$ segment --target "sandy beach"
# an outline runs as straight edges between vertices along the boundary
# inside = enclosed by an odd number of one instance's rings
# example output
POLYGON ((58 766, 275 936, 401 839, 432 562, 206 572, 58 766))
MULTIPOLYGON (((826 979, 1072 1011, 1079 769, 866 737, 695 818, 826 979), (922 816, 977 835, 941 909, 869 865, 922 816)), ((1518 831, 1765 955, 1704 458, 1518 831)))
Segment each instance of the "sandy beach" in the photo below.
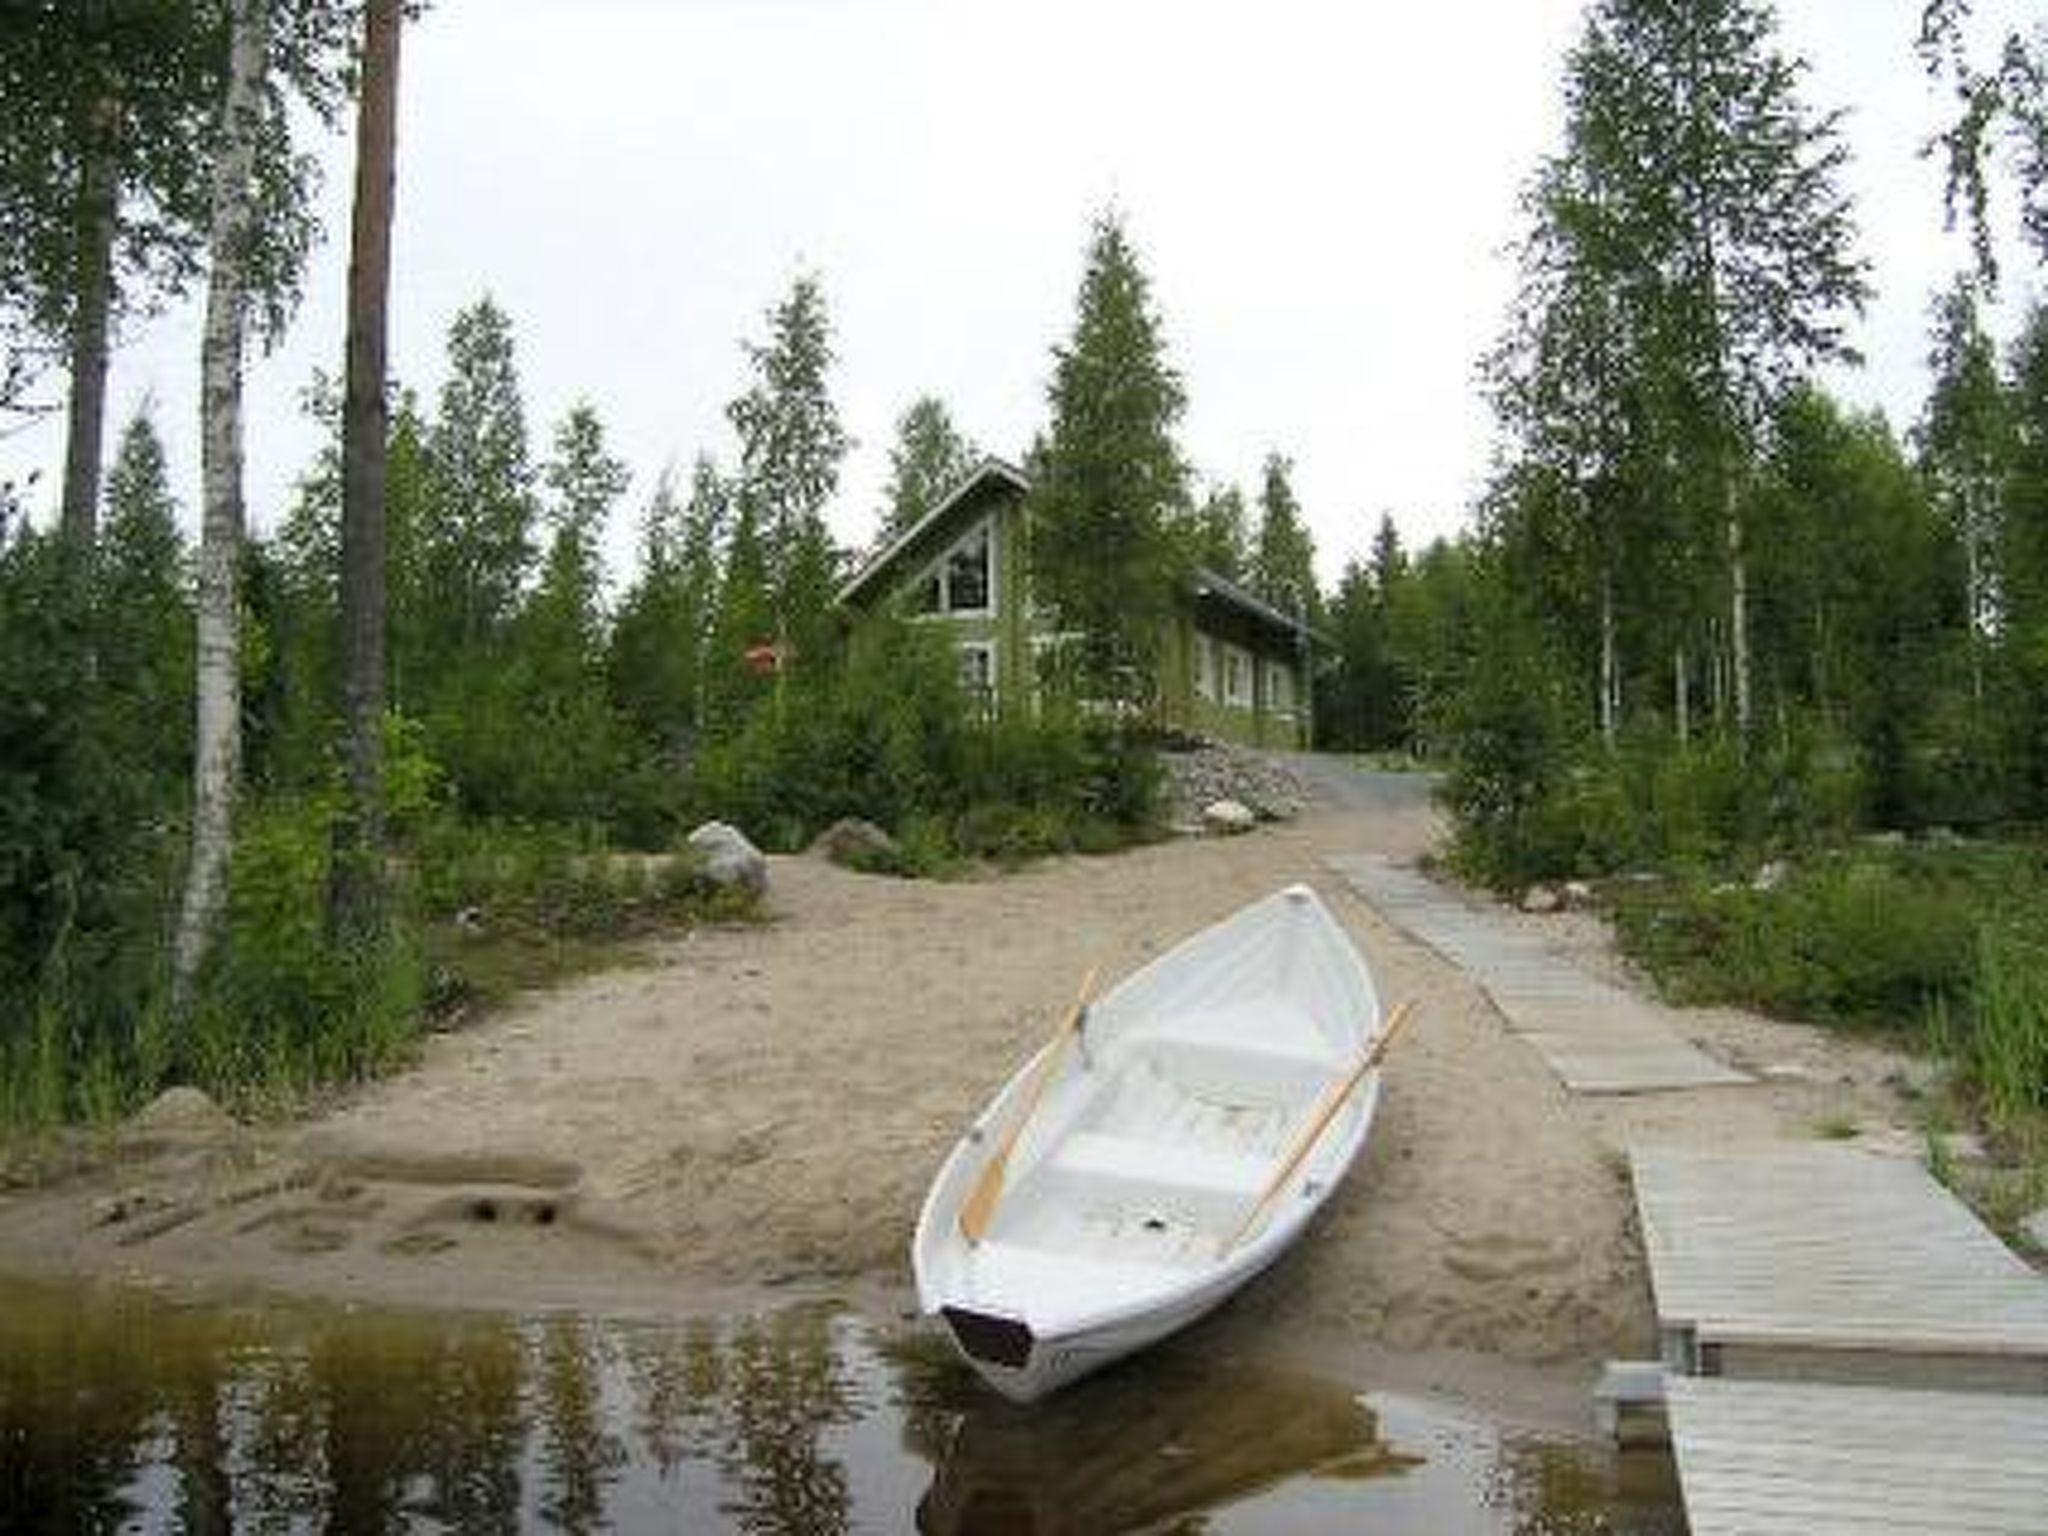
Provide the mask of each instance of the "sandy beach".
MULTIPOLYGON (((773 860, 768 922, 662 939, 625 966, 534 997, 427 1044, 418 1066, 297 1127, 256 1130, 165 1129, 129 1145, 121 1159, 58 1186, 0 1193, 0 1269, 439 1305, 687 1310, 824 1287, 885 1313, 909 1307, 907 1248, 925 1184, 964 1123, 1046 1033, 1092 963, 1112 979, 1249 900, 1295 880, 1315 886, 1360 946, 1385 999, 1415 998, 1419 1016, 1392 1054, 1381 1117, 1364 1159, 1301 1247, 1214 1323, 1218 1345, 1276 1359, 1465 1359, 1581 1377, 1601 1361, 1653 1350, 1647 1281, 1619 1149, 1630 1140, 1811 1139, 1827 1126, 1912 1149, 1899 1057, 1863 1043, 1719 1009, 1688 1015, 1691 1036, 1712 1054, 1773 1075, 1759 1085, 1601 1099, 1569 1095, 1460 972, 1387 925, 1320 862, 1329 853, 1422 854, 1438 829, 1419 791, 1370 810, 1328 806, 1234 839, 1181 839, 1109 858, 1054 860, 1017 873, 935 884, 856 874, 810 857, 773 860)), ((1586 917, 1515 918, 1607 974, 1620 974, 1599 925, 1586 917)))

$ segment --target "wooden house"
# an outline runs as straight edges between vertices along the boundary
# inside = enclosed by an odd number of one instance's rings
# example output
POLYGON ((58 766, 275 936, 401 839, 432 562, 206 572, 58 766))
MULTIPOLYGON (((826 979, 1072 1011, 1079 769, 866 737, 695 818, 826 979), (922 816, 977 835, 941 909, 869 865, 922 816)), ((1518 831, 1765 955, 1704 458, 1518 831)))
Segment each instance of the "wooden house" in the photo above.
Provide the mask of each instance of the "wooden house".
MULTIPOLYGON (((963 683, 999 711, 1029 706, 1038 685, 1041 658, 1056 637, 1032 600, 1023 542, 1029 481, 1018 468, 992 457, 982 462, 923 519, 875 556, 839 593, 840 603, 855 617, 886 609, 917 621, 945 625, 959 657, 963 683)), ((1306 749, 1312 737, 1311 690, 1312 632, 1302 620, 1281 612, 1232 581, 1198 568, 1187 577, 1162 641, 1158 723, 1190 735, 1260 746, 1306 749)))

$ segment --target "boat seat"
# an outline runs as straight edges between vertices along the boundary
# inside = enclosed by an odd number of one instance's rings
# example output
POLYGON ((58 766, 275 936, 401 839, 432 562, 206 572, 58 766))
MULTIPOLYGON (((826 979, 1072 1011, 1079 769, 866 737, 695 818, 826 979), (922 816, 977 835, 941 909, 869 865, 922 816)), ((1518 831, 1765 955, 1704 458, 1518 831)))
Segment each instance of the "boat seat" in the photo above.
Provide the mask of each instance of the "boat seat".
POLYGON ((1183 1283, 1186 1266, 1085 1254, 1023 1242, 990 1239, 973 1249, 967 1295, 993 1303, 1001 1312, 1023 1316, 1036 1330, 1051 1331, 1076 1314, 1143 1300, 1183 1283))
POLYGON ((1064 1172, 1146 1186, 1255 1198, 1265 1187, 1273 1172, 1272 1161, 1182 1144, 1167 1144, 1141 1138, 1089 1131, 1072 1133, 1060 1146, 1052 1164, 1064 1172))

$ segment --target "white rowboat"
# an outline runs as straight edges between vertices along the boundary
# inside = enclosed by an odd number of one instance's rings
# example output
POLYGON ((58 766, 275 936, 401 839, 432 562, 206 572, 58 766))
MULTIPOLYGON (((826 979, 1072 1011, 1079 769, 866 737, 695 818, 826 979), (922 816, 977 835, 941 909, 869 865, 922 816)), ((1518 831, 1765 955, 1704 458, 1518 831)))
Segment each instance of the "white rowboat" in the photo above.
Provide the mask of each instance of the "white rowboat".
POLYGON ((1375 988, 1349 939, 1310 889, 1296 884, 1260 901, 1169 950, 1089 1006, 1071 1040, 1064 1030, 1020 1069, 952 1150, 924 1201, 912 1258, 922 1309, 943 1318, 967 1360, 1005 1397, 1029 1402, 1193 1322, 1270 1264, 1296 1239, 1358 1156, 1372 1123, 1381 1084, 1373 1052, 1387 1038, 1375 988))

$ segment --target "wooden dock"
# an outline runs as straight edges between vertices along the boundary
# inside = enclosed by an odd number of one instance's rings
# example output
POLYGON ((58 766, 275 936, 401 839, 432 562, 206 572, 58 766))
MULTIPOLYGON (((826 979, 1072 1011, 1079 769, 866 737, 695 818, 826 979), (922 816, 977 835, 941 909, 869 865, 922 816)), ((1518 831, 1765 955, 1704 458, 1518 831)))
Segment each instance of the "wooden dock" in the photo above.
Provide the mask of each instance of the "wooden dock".
POLYGON ((1496 916, 1471 909, 1448 889, 1411 868, 1375 855, 1328 856, 1325 862, 1381 914, 1472 976, 1503 1016, 1510 1031, 1528 1042, 1567 1086, 1580 1093, 1628 1093, 1746 1083, 1751 1078, 1700 1051, 1680 1034, 1682 1015, 1591 976, 1532 937, 1514 931, 1496 916))
POLYGON ((1674 1377, 1667 1382, 1666 1403, 1691 1536, 1867 1536, 1871 1533, 2003 1533, 2036 1536, 2048 1531, 2048 1396, 1969 1392, 1961 1393, 1674 1377))
POLYGON ((2033 1272, 1916 1163, 1832 1145, 1784 1144, 1737 1150, 1633 1149, 1630 1158, 1659 1321, 1665 1412, 1691 1531, 1700 1536, 1828 1536, 1838 1533, 2048 1533, 2048 1280, 2033 1272))
POLYGON ((1667 1367, 1695 1374, 2048 1393, 2048 1280, 2036 1274, 1916 1163, 1835 1145, 1789 1144, 1744 1151, 1634 1150, 1630 1158, 1667 1367))

